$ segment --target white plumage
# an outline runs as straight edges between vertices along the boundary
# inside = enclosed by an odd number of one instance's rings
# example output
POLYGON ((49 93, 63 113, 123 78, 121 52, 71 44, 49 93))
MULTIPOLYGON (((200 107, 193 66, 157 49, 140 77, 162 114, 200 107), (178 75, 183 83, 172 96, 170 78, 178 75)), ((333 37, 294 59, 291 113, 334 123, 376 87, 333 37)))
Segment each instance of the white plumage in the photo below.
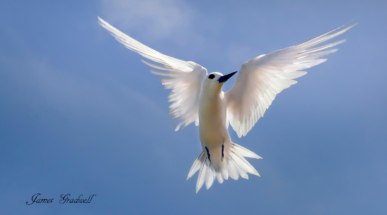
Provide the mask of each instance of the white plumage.
POLYGON ((340 27, 298 45, 273 52, 266 55, 261 55, 244 63, 239 71, 233 87, 225 94, 222 90, 223 83, 235 73, 226 75, 216 72, 208 74, 206 69, 200 65, 191 61, 183 61, 160 53, 144 45, 123 33, 98 17, 101 25, 106 29, 121 43, 129 49, 138 53, 148 59, 160 64, 156 65, 143 61, 147 65, 166 72, 150 71, 154 74, 161 76, 160 80, 166 89, 172 89, 169 98, 171 115, 178 120, 176 131, 183 125, 184 127, 194 122, 199 128, 202 150, 189 172, 187 180, 200 170, 196 187, 196 193, 206 183, 207 190, 211 187, 215 178, 221 183, 230 177, 237 181, 239 175, 243 178, 248 179, 248 173, 260 176, 253 166, 244 157, 260 159, 261 157, 241 146, 232 142, 227 129, 229 122, 239 137, 245 136, 270 106, 278 93, 296 83, 295 79, 306 74, 304 70, 326 61, 323 57, 337 51, 337 49, 326 50, 347 40, 342 40, 326 45, 316 47, 316 46, 349 30, 353 25, 343 29, 340 27))

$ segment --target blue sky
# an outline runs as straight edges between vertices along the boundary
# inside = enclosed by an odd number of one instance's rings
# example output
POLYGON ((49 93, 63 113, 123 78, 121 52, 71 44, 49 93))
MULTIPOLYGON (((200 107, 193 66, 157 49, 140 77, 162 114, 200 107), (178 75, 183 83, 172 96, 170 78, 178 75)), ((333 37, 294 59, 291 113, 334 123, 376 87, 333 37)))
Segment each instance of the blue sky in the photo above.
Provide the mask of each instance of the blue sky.
MULTIPOLYGON (((387 2, 379 1, 214 1, 128 1, 1 1, 0 9, 0 214, 265 214, 387 214, 386 130, 387 76, 386 72, 387 2), (257 153, 264 160, 250 160, 261 175, 235 181, 231 179, 220 185, 216 182, 209 190, 202 189, 195 195, 196 175, 186 182, 186 177, 193 162, 201 150, 197 127, 191 125, 175 133, 170 119, 167 98, 169 93, 141 61, 142 57, 130 51, 113 39, 97 22, 98 15, 137 40, 167 55, 199 63, 211 72, 216 71, 226 74, 239 69, 242 63, 256 56, 297 44, 344 24, 358 22, 357 26, 337 39, 349 38, 347 42, 339 46, 339 51, 329 56, 327 62, 308 70, 308 74, 299 79, 297 84, 279 94, 271 106, 246 137, 239 139, 234 131, 229 130, 233 141, 257 153), (73 196, 97 194, 90 205, 59 204, 59 195, 68 193, 73 196), (25 205, 32 195, 39 192, 46 198, 54 198, 54 204, 25 205)), ((229 90, 235 79, 225 85, 225 90, 229 90)))

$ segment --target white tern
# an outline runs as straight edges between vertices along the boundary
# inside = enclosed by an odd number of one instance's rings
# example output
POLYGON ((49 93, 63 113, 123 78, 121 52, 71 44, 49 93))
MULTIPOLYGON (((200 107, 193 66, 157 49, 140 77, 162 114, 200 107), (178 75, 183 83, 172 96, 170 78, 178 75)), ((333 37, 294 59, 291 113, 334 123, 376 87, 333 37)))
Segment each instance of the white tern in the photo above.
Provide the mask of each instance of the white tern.
POLYGON ((239 138, 247 134, 272 103, 278 93, 296 83, 295 79, 305 75, 306 71, 300 71, 317 65, 328 60, 320 58, 337 51, 337 49, 325 50, 347 41, 345 39, 340 41, 321 46, 316 46, 349 30, 353 25, 346 28, 340 27, 298 45, 293 46, 264 55, 256 57, 242 64, 234 84, 228 92, 222 92, 222 85, 237 72, 224 75, 218 72, 207 74, 207 69, 194 62, 180 60, 160 53, 137 41, 118 30, 102 19, 98 17, 100 25, 106 29, 121 43, 129 49, 159 64, 157 65, 142 61, 152 67, 166 72, 150 71, 154 74, 161 76, 160 80, 166 89, 172 89, 169 96, 170 108, 170 114, 179 121, 176 132, 181 126, 185 127, 193 122, 198 125, 202 150, 189 171, 187 180, 200 170, 197 181, 196 188, 196 194, 205 182, 208 190, 212 185, 216 177, 221 184, 230 177, 236 181, 240 176, 248 180, 248 173, 259 176, 254 167, 244 157, 261 159, 261 157, 241 146, 232 142, 228 130, 229 122, 239 138))

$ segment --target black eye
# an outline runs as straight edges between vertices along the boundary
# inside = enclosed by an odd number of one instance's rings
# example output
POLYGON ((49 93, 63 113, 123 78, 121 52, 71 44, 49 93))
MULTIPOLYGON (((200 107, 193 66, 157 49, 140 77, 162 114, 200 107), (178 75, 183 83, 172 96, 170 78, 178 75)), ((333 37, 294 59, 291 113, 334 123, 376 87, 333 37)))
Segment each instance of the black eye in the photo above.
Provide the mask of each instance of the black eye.
POLYGON ((216 76, 212 74, 210 75, 209 76, 209 77, 207 78, 212 79, 216 76))

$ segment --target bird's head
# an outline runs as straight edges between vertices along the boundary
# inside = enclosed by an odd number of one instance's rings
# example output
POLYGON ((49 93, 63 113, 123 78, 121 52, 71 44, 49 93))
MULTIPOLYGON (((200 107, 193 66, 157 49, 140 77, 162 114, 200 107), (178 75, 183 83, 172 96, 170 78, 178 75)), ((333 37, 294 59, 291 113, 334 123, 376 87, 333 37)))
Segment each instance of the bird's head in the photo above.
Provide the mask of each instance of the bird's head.
POLYGON ((203 87, 207 89, 208 90, 216 91, 221 90, 224 83, 235 74, 237 73, 237 71, 226 75, 224 75, 221 73, 217 72, 213 72, 207 75, 205 79, 203 81, 203 87))

